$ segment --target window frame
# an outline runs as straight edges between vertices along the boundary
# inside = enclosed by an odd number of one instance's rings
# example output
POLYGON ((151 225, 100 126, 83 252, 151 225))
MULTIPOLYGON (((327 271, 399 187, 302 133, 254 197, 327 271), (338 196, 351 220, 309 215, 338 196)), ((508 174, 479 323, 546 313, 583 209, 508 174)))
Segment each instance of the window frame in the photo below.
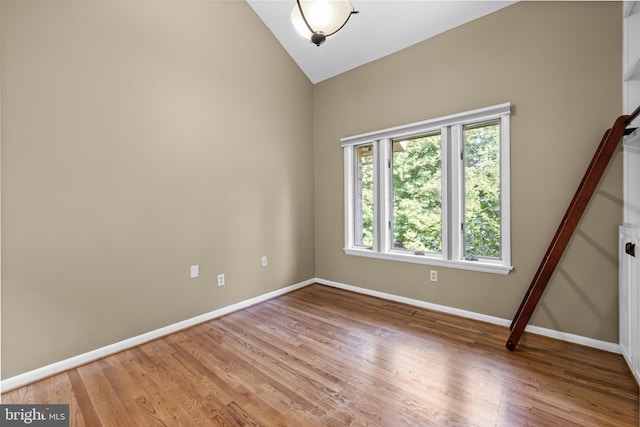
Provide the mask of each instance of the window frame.
POLYGON ((510 165, 510 102, 497 105, 343 138, 340 143, 344 151, 344 192, 345 212, 344 219, 345 253, 351 255, 501 274, 507 274, 512 270, 511 261, 510 165), (393 196, 392 192, 393 172, 391 168, 393 140, 417 137, 441 132, 441 176, 442 250, 440 254, 427 252, 420 254, 393 248, 393 230, 391 226, 393 211, 393 196), (464 258, 464 232, 461 224, 465 222, 464 201, 464 127, 497 121, 500 125, 500 173, 501 259, 484 258, 469 260, 464 258), (370 144, 373 148, 373 234, 373 244, 371 248, 355 245, 355 190, 357 146, 370 144))

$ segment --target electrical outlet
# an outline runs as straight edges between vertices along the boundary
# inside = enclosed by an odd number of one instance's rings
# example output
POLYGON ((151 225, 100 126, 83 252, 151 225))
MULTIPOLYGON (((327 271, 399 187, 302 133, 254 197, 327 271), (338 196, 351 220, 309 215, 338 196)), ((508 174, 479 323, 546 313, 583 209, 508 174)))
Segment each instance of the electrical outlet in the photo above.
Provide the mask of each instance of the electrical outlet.
POLYGON ((223 274, 218 274, 217 278, 217 282, 218 286, 222 286, 225 285, 225 275, 223 274))
POLYGON ((430 281, 435 282, 439 281, 438 280, 437 270, 430 270, 430 281))
POLYGON ((190 268, 190 278, 195 278, 199 277, 199 265, 191 265, 190 268))
POLYGON ((261 261, 261 267, 267 267, 268 263, 267 256, 262 256, 261 261))

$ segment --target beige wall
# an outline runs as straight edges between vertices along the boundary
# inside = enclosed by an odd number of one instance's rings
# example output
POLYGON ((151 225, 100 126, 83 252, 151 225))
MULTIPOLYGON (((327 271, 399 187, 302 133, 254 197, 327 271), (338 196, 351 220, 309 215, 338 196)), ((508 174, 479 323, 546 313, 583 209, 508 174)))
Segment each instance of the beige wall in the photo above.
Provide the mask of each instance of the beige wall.
MULTIPOLYGON (((245 2, 61 2, 3 1, 1 10, 2 170, 2 377, 6 378, 315 276, 503 318, 511 318, 603 133, 621 111, 621 11, 618 3, 520 3, 313 87, 245 2), (439 283, 428 283, 428 270, 433 267, 345 256, 343 250, 342 137, 508 101, 512 103, 512 198, 513 272, 507 276, 439 268, 439 283), (188 266, 199 263, 201 278, 188 280, 188 266), (217 273, 226 273, 227 285, 220 288, 214 284, 217 273), (261 254, 270 257, 267 270, 258 265, 261 254)), ((622 219, 621 153, 617 153, 532 323, 605 341, 617 342, 617 281, 616 228, 622 219)))
MULTIPOLYGON (((621 112, 621 11, 619 2, 522 2, 355 70, 314 86, 314 143, 316 210, 316 277, 508 319, 512 318, 603 134, 621 112), (501 103, 512 102, 511 167, 512 256, 514 271, 506 276, 437 267, 439 280, 436 284, 428 281, 428 271, 434 267, 350 256, 343 253, 343 156, 339 139, 348 136, 501 103)), ((622 155, 618 150, 532 321, 535 325, 606 341, 618 342, 617 277, 617 226, 622 220, 622 155)))
POLYGON ((5 378, 314 277, 313 216, 312 85, 246 2, 169 2, 5 1, 2 7, 2 374, 5 378), (200 265, 200 278, 189 280, 189 265, 200 265), (216 274, 225 272, 227 285, 216 287, 216 274), (269 267, 261 269, 260 256, 269 256, 269 267))

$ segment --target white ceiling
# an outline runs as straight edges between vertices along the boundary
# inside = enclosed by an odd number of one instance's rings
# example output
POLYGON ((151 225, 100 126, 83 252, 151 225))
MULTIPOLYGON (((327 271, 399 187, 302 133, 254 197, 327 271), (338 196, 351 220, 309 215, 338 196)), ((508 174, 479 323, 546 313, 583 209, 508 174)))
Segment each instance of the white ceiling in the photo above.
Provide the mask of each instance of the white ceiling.
POLYGON ((312 82, 316 83, 380 58, 512 4, 516 1, 442 1, 420 0, 407 1, 401 0, 351 0, 351 4, 360 14, 353 15, 347 24, 337 35, 318 47, 301 37, 295 30, 290 20, 291 9, 296 4, 295 0, 246 0, 312 82))

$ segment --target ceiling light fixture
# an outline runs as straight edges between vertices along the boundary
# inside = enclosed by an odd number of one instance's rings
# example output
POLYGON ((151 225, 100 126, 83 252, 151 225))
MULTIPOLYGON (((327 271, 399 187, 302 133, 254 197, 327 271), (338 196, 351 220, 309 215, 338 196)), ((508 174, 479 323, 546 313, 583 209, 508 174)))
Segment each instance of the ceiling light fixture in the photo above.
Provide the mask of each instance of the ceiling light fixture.
POLYGON ((348 0, 297 0, 291 12, 291 21, 298 32, 305 38, 309 40, 317 46, 319 46, 328 38, 334 35, 343 28, 348 21, 352 14, 356 14, 360 12, 354 10, 348 0))

